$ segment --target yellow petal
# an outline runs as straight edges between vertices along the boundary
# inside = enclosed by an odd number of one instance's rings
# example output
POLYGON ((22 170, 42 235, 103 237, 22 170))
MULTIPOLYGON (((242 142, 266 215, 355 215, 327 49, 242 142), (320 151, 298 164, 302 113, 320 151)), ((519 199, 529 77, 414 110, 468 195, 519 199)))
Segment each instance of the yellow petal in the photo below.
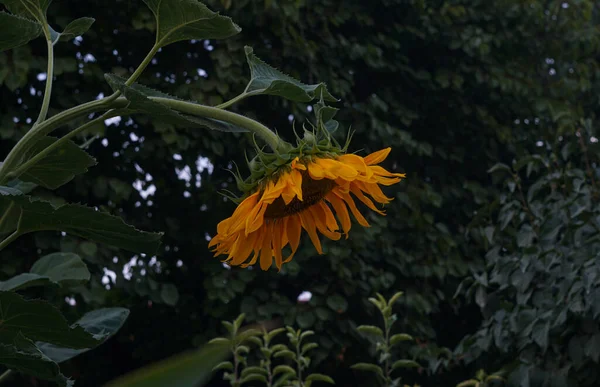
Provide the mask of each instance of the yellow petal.
POLYGON ((346 234, 346 238, 348 238, 348 232, 351 228, 351 222, 349 214, 346 206, 342 200, 338 196, 333 193, 329 193, 326 197, 326 199, 333 207, 336 213, 342 227, 343 232, 346 234))
POLYGON ((346 194, 339 194, 339 195, 343 201, 347 204, 356 220, 364 227, 370 227, 370 225, 357 208, 355 203, 351 196, 349 194, 345 193, 346 194))
POLYGON ((322 255, 323 253, 320 241, 318 235, 316 231, 316 226, 314 221, 309 211, 304 211, 299 213, 301 221, 302 226, 307 232, 310 238, 318 253, 322 255))
POLYGON ((364 160, 367 165, 371 165, 378 164, 385 160, 389 154, 391 150, 391 147, 389 147, 373 153, 372 153, 364 158, 364 160))
POLYGON ((283 261, 282 255, 283 241, 282 242, 283 237, 281 236, 286 233, 284 227, 285 222, 281 221, 277 221, 279 222, 274 222, 272 235, 272 239, 273 251, 275 258, 275 262, 279 271, 281 269, 283 261))
POLYGON ((325 170, 328 178, 333 179, 340 178, 346 180, 353 180, 359 175, 358 171, 351 166, 343 163, 336 160, 330 159, 318 159, 314 162, 324 170, 325 170))
POLYGON ((263 271, 268 270, 272 266, 273 256, 273 251, 271 245, 272 240, 273 236, 273 222, 270 222, 267 227, 266 231, 261 248, 260 257, 260 266, 263 271))
MULTIPOLYGON (((357 185, 353 185, 351 189, 351 192, 362 202, 366 205, 372 210, 382 215, 385 215, 385 213, 376 207, 372 201, 367 197, 364 195, 362 190, 357 185)), ((388 201, 384 202, 387 203, 388 201)))
POLYGON ((284 263, 288 262, 292 259, 298 248, 300 240, 301 232, 301 220, 299 215, 293 215, 287 218, 287 222, 286 229, 287 233, 287 237, 289 241, 292 252, 290 256, 284 261, 284 263))

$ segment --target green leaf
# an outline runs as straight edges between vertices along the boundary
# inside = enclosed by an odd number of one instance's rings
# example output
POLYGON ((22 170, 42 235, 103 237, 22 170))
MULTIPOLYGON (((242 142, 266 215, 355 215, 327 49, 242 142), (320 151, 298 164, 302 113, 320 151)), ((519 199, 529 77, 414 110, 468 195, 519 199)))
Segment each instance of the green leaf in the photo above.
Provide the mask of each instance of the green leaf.
MULTIPOLYGON (((339 109, 328 106, 325 105, 322 96, 320 100, 317 104, 313 105, 313 109, 315 113, 317 120, 317 126, 321 125, 330 133, 334 133, 339 127, 339 122, 333 119, 333 118, 337 113, 339 109)), ((320 91, 323 92, 323 90, 320 91)))
POLYGON ((0 282, 0 291, 14 291, 35 286, 44 286, 50 284, 62 286, 75 286, 89 281, 90 277, 90 273, 87 267, 80 257, 72 253, 55 253, 40 258, 32 267, 29 273, 23 273, 11 278, 6 281, 0 282))
POLYGON ((239 381, 240 385, 252 381, 258 381, 263 383, 267 383, 267 379, 266 376, 259 374, 249 374, 249 375, 242 377, 239 381))
POLYGON ((51 281, 64 286, 72 286, 87 282, 90 278, 90 273, 86 265, 79 256, 73 253, 59 253, 55 253, 44 256, 34 263, 29 272, 44 277, 48 277, 51 281))
MULTIPOLYGON (((245 51, 247 60, 251 73, 251 78, 244 92, 256 94, 263 94, 280 96, 293 101, 302 102, 309 102, 317 98, 322 97, 325 101, 337 102, 337 99, 332 96, 327 90, 326 85, 322 83, 311 85, 304 84, 297 80, 283 73, 267 64, 255 55, 252 47, 246 46, 245 51)), ((333 116, 330 111, 331 118, 333 116)))
POLYGON ((309 328, 313 326, 316 322, 316 318, 314 313, 310 311, 300 312, 296 317, 296 323, 297 321, 299 327, 303 329, 309 328))
POLYGON ((73 385, 61 373, 58 365, 42 353, 31 340, 26 338, 18 332, 12 344, 0 344, 0 363, 13 370, 42 379, 56 382, 60 386, 68 386, 73 385))
POLYGON ((264 375, 267 374, 267 370, 263 368, 256 366, 248 366, 243 369, 240 375, 243 377, 247 376, 249 374, 260 374, 264 375))
POLYGON ((212 345, 208 344, 197 351, 183 353, 146 367, 142 368, 108 383, 105 387, 162 387, 166 386, 175 387, 192 387, 200 385, 205 382, 210 378, 213 368, 227 357, 229 353, 229 348, 225 345, 212 345))
MULTIPOLYGON (((75 175, 87 172, 88 168, 95 165, 96 161, 72 141, 66 141, 65 143, 34 164, 18 177, 24 181, 34 183, 53 190, 65 184, 73 179, 75 175)), ((22 164, 29 160, 43 150, 59 139, 52 137, 42 137, 25 152, 23 154, 19 163, 22 164)))
POLYGON ((82 35, 89 30, 89 29, 96 20, 93 18, 87 17, 83 17, 74 20, 68 24, 62 32, 57 35, 59 35, 58 39, 61 41, 68 41, 82 35))
POLYGON ((346 299, 340 295, 339 294, 335 294, 330 296, 329 296, 326 301, 327 305, 333 310, 339 313, 342 313, 346 311, 348 307, 348 303, 346 299))
POLYGON ((334 380, 330 377, 326 375, 316 373, 308 376, 305 380, 306 382, 310 382, 319 381, 328 383, 333 384, 335 384, 334 380))
POLYGON ((540 327, 538 324, 534 329, 532 335, 533 340, 540 346, 543 351, 547 350, 548 345, 549 331, 550 326, 549 322, 547 322, 540 327))
MULTIPOLYGON (((75 322, 75 325, 79 326, 99 340, 98 345, 101 344, 116 333, 124 324, 130 313, 128 309, 116 307, 117 308, 105 308, 99 309, 86 313, 82 318, 75 322)), ((49 358, 58 363, 68 360, 80 354, 88 351, 93 348, 83 349, 75 349, 56 346, 48 343, 37 343, 38 348, 49 358)))
POLYGON ((246 132, 249 130, 218 120, 201 117, 196 117, 180 113, 166 106, 152 100, 147 97, 157 97, 183 101, 183 100, 139 84, 134 84, 129 87, 125 85, 125 79, 113 74, 105 74, 105 78, 113 90, 122 92, 125 97, 130 103, 128 107, 128 114, 133 114, 142 113, 147 114, 161 121, 170 123, 187 128, 194 127, 205 128, 225 132, 246 132))
POLYGON ((277 358, 283 357, 291 360, 295 360, 296 358, 296 354, 293 352, 289 350, 281 350, 274 354, 274 357, 277 358))
POLYGON ((479 381, 474 379, 469 379, 471 380, 464 381, 458 384, 456 387, 465 387, 478 386, 480 382, 479 381))
POLYGON ((273 375, 275 376, 282 373, 287 373, 291 374, 295 376, 296 374, 296 370, 289 366, 285 365, 279 365, 273 368, 273 375))
POLYGON ((162 301, 166 304, 171 306, 175 306, 177 303, 179 298, 179 294, 178 290, 176 286, 172 284, 164 284, 161 289, 160 296, 162 301))
MULTIPOLYGON (((37 198, 23 195, 18 191, 16 196, 0 196, 0 208, 2 208, 2 201, 12 200, 21 210, 21 217, 19 222, 18 231, 21 234, 37 231, 52 230, 63 231, 73 235, 122 248, 130 251, 154 254, 159 246, 162 233, 152 233, 140 231, 124 223, 122 219, 78 204, 68 204, 57 206, 37 198)), ((6 192, 7 187, 0 187, 0 192, 6 192)))
POLYGON ((368 337, 372 337, 378 339, 383 339, 384 334, 383 333, 382 329, 378 327, 370 325, 363 325, 356 328, 356 330, 368 337))
POLYGON ((81 327, 68 325, 66 320, 57 308, 47 302, 39 300, 26 300, 16 293, 2 291, 0 295, 0 343, 10 344, 19 333, 30 340, 46 342, 66 347, 79 349, 95 347, 99 341, 81 327))
POLYGON ((512 174, 512 170, 508 165, 501 163, 497 163, 489 169, 488 170, 487 172, 489 173, 493 173, 498 171, 502 171, 507 172, 510 174, 512 174))
POLYGON ((36 20, 41 24, 45 24, 45 16, 48 8, 52 0, 0 0, 0 3, 4 3, 10 12, 17 15, 29 18, 36 20))
POLYGON ((14 48, 23 45, 36 38, 42 34, 41 26, 37 23, 27 19, 14 15, 9 14, 5 12, 0 12, 0 52, 14 48))
POLYGON ((375 364, 369 363, 358 363, 353 365, 349 368, 358 370, 365 371, 373 372, 383 377, 384 377, 384 373, 381 367, 375 364))
POLYGON ((156 40, 156 46, 161 47, 181 40, 202 39, 223 39, 237 34, 242 30, 228 17, 222 16, 217 13, 213 12, 203 4, 195 0, 143 0, 151 10, 155 16, 157 25, 156 40))
POLYGON ((408 341, 413 341, 414 339, 412 336, 404 333, 399 333, 401 334, 396 334, 391 337, 390 340, 390 345, 393 346, 401 342, 408 341))
POLYGON ((318 344, 314 343, 307 343, 302 346, 301 353, 303 356, 307 352, 313 349, 318 348, 318 344))
POLYGON ((6 281, 0 282, 0 291, 14 291, 30 287, 39 286, 44 286, 52 283, 48 277, 40 276, 36 274, 26 273, 22 273, 6 281))
POLYGON ((233 371, 234 366, 233 366, 232 362, 228 361, 223 361, 215 366, 213 369, 213 371, 223 370, 228 371, 233 371))
POLYGON ((398 368, 419 368, 420 366, 417 362, 410 360, 402 359, 393 363, 391 367, 392 370, 396 370, 398 368))

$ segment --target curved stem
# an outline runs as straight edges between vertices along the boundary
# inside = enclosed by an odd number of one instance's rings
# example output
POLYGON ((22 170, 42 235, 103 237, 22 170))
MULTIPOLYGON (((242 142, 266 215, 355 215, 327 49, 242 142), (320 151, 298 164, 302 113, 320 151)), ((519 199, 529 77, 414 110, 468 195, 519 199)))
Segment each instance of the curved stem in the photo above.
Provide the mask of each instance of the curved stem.
POLYGON ((135 71, 129 78, 125 83, 126 86, 131 86, 139 77, 146 68, 156 54, 160 47, 155 44, 143 60, 135 71))
POLYGON ((223 121, 246 128, 259 136, 275 151, 280 150, 285 150, 288 144, 279 138, 280 137, 263 124, 244 116, 214 107, 206 106, 184 101, 157 97, 151 97, 151 99, 167 106, 173 109, 187 114, 211 118, 223 121))
POLYGON ((259 91, 254 91, 250 92, 244 92, 241 94, 221 104, 215 106, 215 108, 224 109, 248 97, 256 95, 260 95, 262 93, 259 91))
POLYGON ((0 251, 4 249, 6 247, 21 235, 18 231, 14 231, 13 233, 0 242, 0 251))
POLYGON ((103 115, 93 120, 92 120, 68 133, 24 163, 13 171, 9 172, 8 177, 18 177, 53 151, 57 149, 66 142, 78 134, 93 126, 95 124, 106 119, 120 115, 119 110, 111 110, 103 115))
POLYGON ((47 75, 45 88, 41 110, 35 125, 39 124, 45 120, 47 115, 48 110, 51 97, 52 87, 53 82, 54 54, 54 46, 51 40, 50 36, 48 31, 46 38, 47 42, 48 54, 47 75))

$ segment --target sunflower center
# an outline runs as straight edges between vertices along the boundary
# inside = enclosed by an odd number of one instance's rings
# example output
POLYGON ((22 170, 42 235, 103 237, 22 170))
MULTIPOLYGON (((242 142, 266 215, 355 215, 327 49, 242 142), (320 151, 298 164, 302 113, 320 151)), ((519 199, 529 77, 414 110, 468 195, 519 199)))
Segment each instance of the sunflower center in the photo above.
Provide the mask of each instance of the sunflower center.
POLYGON ((295 197, 290 203, 286 205, 282 197, 278 197, 274 202, 267 207, 264 215, 266 219, 277 219, 282 218, 301 212, 322 200, 326 194, 330 192, 335 186, 335 182, 329 179, 313 180, 309 176, 304 170, 302 173, 302 193, 303 199, 302 201, 295 197))

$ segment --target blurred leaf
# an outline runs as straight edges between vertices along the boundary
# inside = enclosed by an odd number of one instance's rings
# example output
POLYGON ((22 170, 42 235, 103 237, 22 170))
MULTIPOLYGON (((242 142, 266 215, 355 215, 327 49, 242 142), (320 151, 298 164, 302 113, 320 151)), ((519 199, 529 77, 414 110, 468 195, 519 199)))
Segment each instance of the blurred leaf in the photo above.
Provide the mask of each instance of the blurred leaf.
POLYGON ((393 363, 391 367, 392 370, 396 370, 398 368, 418 368, 420 367, 419 363, 416 362, 411 360, 401 359, 403 360, 398 360, 393 363))
POLYGON ((173 306, 177 304, 179 298, 179 294, 178 290, 176 286, 172 284, 164 284, 162 286, 160 295, 163 302, 168 305, 173 306))
MULTIPOLYGON (((118 308, 110 308, 98 309, 87 313, 73 325, 80 326, 101 341, 98 345, 106 341, 118 331, 122 327, 130 313, 128 309, 118 308)), ((76 349, 61 347, 46 343, 37 343, 38 348, 49 358, 58 363, 63 362, 72 358, 91 349, 76 349)))
POLYGON ((157 24, 156 43, 157 47, 163 47, 169 44, 182 40, 223 39, 237 34, 242 30, 229 17, 221 16, 217 13, 211 11, 203 4, 196 0, 143 0, 155 15, 157 24))
POLYGON ((315 373, 306 377, 305 382, 312 382, 310 383, 317 381, 323 382, 331 384, 335 384, 334 380, 330 377, 326 375, 315 373))
POLYGON ((401 334, 396 334, 391 337, 390 340, 390 345, 394 346, 395 345, 401 342, 408 341, 414 341, 414 338, 410 335, 403 333, 399 333, 401 334))
POLYGON ((42 34, 42 30, 39 24, 27 19, 14 15, 9 14, 5 12, 0 12, 0 52, 14 48, 23 45, 36 38, 42 34))
POLYGON ((326 302, 329 307, 333 310, 337 312, 342 313, 346 311, 348 307, 348 303, 346 299, 340 295, 339 294, 335 294, 328 297, 327 296, 326 302))
POLYGON ((61 374, 59 366, 40 351, 31 340, 26 338, 19 333, 15 336, 13 344, 8 344, 0 343, 0 363, 13 370, 45 380, 53 381, 60 386, 70 386, 73 384, 61 374))
POLYGON ((259 94, 263 94, 280 96, 298 102, 309 102, 322 95, 324 100, 334 102, 338 101, 327 91, 326 85, 322 83, 311 85, 306 85, 270 66, 257 57, 253 52, 253 47, 245 46, 246 56, 251 73, 251 78, 246 88, 245 92, 253 92, 259 94))
POLYGON ((39 300, 26 300, 16 293, 1 291, 0 296, 0 343, 10 344, 19 333, 33 341, 40 341, 77 349, 96 347, 98 341, 81 327, 68 325, 66 320, 57 308, 47 302, 39 300))
POLYGON ((77 285, 89 281, 90 277, 90 273, 86 265, 77 254, 69 253, 54 253, 45 256, 36 261, 30 269, 30 273, 36 274, 42 276, 48 277, 51 281, 62 285, 69 286, 77 285))
POLYGON ((195 387, 203 384, 208 381, 212 373, 212 369, 221 362, 228 356, 230 350, 228 346, 213 344, 207 344, 199 350, 183 353, 134 371, 107 384, 106 387, 162 387, 166 386, 177 387, 195 387))
MULTIPOLYGON (((63 185, 72 180, 75 175, 87 172, 88 168, 96 164, 95 159, 90 156, 73 142, 68 140, 57 149, 53 151, 33 165, 24 172, 18 178, 26 182, 30 182, 51 189, 55 189, 63 185)), ((22 164, 38 154, 59 139, 52 137, 42 137, 23 154, 18 164, 22 164)))
POLYGON ((351 366, 351 368, 357 370, 373 372, 381 376, 382 377, 384 377, 384 373, 381 367, 375 364, 369 363, 358 363, 351 366))

